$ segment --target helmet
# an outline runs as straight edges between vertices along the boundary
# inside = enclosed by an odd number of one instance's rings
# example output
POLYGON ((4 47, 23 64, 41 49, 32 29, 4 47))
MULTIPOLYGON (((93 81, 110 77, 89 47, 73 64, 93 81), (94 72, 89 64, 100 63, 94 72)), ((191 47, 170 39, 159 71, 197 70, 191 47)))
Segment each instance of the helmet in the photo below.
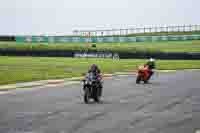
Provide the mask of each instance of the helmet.
POLYGON ((91 67, 92 71, 93 70, 97 69, 97 65, 96 64, 92 64, 91 67))
POLYGON ((96 64, 92 64, 91 67, 97 67, 97 65, 96 64))
POLYGON ((150 62, 154 62, 156 60, 152 58, 149 59, 150 62))

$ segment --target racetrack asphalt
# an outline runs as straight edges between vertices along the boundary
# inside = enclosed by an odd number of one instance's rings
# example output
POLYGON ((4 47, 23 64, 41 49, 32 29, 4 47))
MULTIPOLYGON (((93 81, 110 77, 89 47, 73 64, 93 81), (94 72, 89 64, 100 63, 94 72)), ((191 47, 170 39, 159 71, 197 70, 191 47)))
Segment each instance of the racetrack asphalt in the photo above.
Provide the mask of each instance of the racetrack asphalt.
POLYGON ((99 104, 92 102, 86 105, 83 101, 80 81, 72 84, 65 83, 57 85, 48 85, 29 89, 25 88, 14 90, 0 95, 0 133, 194 133, 200 129, 200 71, 176 71, 178 72, 164 73, 156 73, 153 77, 149 84, 135 84, 136 77, 134 75, 124 76, 116 76, 104 80, 103 96, 99 104))

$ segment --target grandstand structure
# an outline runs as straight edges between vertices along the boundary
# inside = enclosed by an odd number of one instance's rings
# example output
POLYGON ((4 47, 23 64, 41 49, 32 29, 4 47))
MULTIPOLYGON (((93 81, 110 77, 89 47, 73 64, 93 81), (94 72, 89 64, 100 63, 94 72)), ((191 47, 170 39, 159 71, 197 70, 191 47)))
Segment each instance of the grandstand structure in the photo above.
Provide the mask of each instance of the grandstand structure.
POLYGON ((111 29, 93 30, 74 30, 73 33, 74 36, 116 36, 116 35, 120 36, 124 36, 137 34, 154 33, 166 33, 166 34, 170 32, 195 32, 200 31, 200 25, 177 25, 175 26, 168 26, 150 27, 139 27, 135 28, 119 29, 111 29))

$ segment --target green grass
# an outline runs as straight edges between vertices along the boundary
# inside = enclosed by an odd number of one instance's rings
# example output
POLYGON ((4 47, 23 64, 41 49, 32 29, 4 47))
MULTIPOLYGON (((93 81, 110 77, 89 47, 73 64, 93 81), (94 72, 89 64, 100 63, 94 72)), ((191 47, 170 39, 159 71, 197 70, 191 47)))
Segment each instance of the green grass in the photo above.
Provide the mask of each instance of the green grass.
MULTIPOLYGON (((135 70, 138 65, 144 64, 147 60, 132 60, 130 59, 124 60, 100 59, 81 59, 65 58, 63 57, 59 58, 37 57, 14 57, 0 56, 0 84, 7 84, 19 82, 39 80, 52 79, 59 79, 80 76, 87 71, 90 65, 94 63, 98 64, 102 70, 103 73, 126 72, 130 71, 135 70)), ((183 61, 177 60, 158 60, 156 63, 158 69, 199 69, 200 67, 200 61, 196 60, 197 61, 187 60, 188 61, 181 60, 183 61)))
POLYGON ((127 43, 97 43, 96 46, 98 47, 94 48, 90 47, 83 43, 56 43, 52 44, 42 43, 26 43, 6 42, 0 42, 0 49, 4 49, 4 50, 8 49, 21 50, 31 51, 32 50, 38 51, 43 50, 70 50, 85 51, 89 50, 102 51, 124 52, 172 52, 200 52, 200 40, 197 40, 193 41, 178 41, 158 42, 147 42, 127 43))

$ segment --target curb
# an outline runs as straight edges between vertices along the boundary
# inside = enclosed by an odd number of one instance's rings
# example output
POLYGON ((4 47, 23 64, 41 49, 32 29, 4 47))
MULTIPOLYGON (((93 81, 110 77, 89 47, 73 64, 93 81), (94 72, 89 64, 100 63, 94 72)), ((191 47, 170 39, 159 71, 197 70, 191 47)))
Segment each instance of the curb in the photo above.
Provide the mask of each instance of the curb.
MULTIPOLYGON (((83 76, 81 77, 75 77, 63 79, 51 80, 45 80, 29 82, 21 83, 6 85, 0 86, 0 92, 3 91, 7 91, 23 88, 35 87, 47 85, 52 85, 59 84, 71 81, 79 81, 84 78, 83 76)), ((104 74, 103 77, 111 77, 115 75, 116 74, 104 74)))
POLYGON ((5 85, 0 87, 0 92, 3 91, 8 91, 14 89, 18 88, 17 87, 16 85, 5 85))
POLYGON ((50 80, 46 83, 49 84, 57 84, 62 83, 66 80, 50 80))
POLYGON ((0 92, 13 90, 23 88, 37 87, 47 85, 52 85, 59 84, 71 81, 79 81, 84 77, 75 77, 71 78, 63 79, 58 80, 60 79, 56 80, 44 80, 32 82, 19 83, 7 85, 0 86, 0 92))
POLYGON ((176 72, 178 70, 156 70, 155 72, 167 73, 170 72, 176 72))
POLYGON ((14 90, 20 88, 24 88, 28 87, 26 88, 33 87, 42 86, 48 84, 45 82, 41 83, 37 83, 36 81, 36 83, 32 82, 28 83, 23 83, 25 84, 21 83, 20 82, 21 85, 16 84, 10 85, 8 85, 0 86, 0 92, 3 91, 7 91, 14 90))

